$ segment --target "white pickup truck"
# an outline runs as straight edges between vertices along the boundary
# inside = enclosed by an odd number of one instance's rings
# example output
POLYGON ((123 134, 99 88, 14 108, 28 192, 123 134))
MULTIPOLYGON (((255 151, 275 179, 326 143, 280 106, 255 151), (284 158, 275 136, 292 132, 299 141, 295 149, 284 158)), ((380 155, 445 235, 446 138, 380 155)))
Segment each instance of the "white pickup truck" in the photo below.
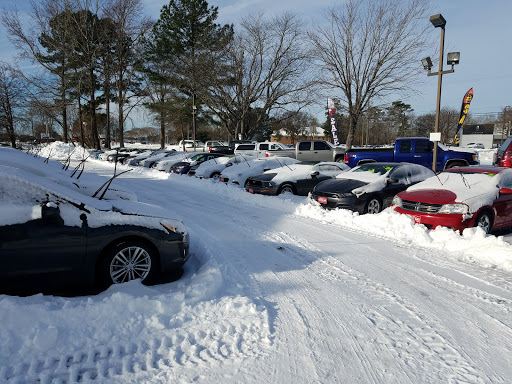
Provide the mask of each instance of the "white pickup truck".
POLYGON ((172 145, 166 146, 166 149, 171 150, 181 151, 188 152, 203 152, 204 150, 205 143, 196 139, 194 148, 194 140, 182 140, 176 145, 172 145))
POLYGON ((264 159, 266 156, 266 151, 272 150, 277 151, 288 149, 287 147, 280 143, 274 142, 257 142, 259 143, 240 144, 236 147, 234 151, 235 155, 249 155, 259 159, 264 159))

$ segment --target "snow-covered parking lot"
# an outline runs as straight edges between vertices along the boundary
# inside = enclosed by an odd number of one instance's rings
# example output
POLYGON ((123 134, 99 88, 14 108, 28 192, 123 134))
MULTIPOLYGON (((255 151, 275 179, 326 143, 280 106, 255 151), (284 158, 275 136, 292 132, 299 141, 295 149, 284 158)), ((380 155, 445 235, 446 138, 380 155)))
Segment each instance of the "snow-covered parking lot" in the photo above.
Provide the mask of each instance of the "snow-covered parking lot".
MULTIPOLYGON (((0 295, 0 382, 5 383, 221 383, 508 383, 512 381, 512 247, 509 236, 487 236, 479 229, 468 229, 461 235, 442 227, 432 232, 389 209, 377 215, 358 215, 344 210, 324 211, 306 197, 251 195, 241 188, 210 180, 203 180, 138 168, 115 179, 113 184, 135 193, 140 201, 157 205, 175 213, 190 231, 191 256, 179 281, 147 287, 136 281, 112 287, 97 295, 71 298, 39 295, 24 297, 0 295)), ((84 170, 98 176, 98 185, 113 174, 114 164, 88 159, 84 170)), ((52 147, 52 157, 64 159, 70 148, 58 143, 52 147)))

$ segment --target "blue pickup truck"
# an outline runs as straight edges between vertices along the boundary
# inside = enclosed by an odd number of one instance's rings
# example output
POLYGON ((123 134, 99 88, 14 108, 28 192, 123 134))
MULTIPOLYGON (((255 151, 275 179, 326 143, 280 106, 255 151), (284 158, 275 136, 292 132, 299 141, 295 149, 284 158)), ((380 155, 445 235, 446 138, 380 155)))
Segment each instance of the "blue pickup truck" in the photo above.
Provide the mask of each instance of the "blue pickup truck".
MULTIPOLYGON (((345 153, 345 163, 351 167, 370 162, 406 162, 418 164, 431 168, 433 163, 433 153, 434 143, 427 138, 418 137, 397 138, 394 147, 371 149, 352 149, 345 153)), ((451 148, 438 143, 436 166, 437 171, 454 167, 479 164, 478 155, 477 151, 458 148, 451 148)))

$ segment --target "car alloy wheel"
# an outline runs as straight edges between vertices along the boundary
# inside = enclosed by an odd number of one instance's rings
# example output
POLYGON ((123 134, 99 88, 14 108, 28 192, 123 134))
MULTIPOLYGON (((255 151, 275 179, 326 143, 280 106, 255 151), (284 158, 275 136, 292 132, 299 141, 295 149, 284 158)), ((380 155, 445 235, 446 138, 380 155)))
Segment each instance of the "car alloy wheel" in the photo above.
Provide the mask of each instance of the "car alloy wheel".
POLYGON ((477 218, 474 226, 482 228, 486 234, 490 233, 492 230, 492 219, 489 213, 485 212, 482 212, 477 218))
POLYGON ((373 214, 379 213, 381 210, 381 203, 379 199, 375 198, 371 198, 368 202, 366 206, 366 213, 373 214))
POLYGON ((112 284, 117 284, 140 278, 144 283, 148 281, 154 271, 155 259, 153 255, 153 251, 149 246, 142 242, 136 241, 123 241, 112 248, 104 261, 102 273, 104 286, 108 286, 112 284))

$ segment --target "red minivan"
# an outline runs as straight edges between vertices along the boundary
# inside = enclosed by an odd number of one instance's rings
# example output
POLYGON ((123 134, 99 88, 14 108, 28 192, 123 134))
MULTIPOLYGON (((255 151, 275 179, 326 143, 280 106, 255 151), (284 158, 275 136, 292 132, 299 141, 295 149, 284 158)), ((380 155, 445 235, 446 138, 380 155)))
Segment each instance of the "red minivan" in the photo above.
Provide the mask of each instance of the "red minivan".
POLYGON ((498 150, 497 153, 496 159, 494 164, 497 166, 504 167, 512 167, 512 136, 511 136, 507 138, 507 139, 498 150))

